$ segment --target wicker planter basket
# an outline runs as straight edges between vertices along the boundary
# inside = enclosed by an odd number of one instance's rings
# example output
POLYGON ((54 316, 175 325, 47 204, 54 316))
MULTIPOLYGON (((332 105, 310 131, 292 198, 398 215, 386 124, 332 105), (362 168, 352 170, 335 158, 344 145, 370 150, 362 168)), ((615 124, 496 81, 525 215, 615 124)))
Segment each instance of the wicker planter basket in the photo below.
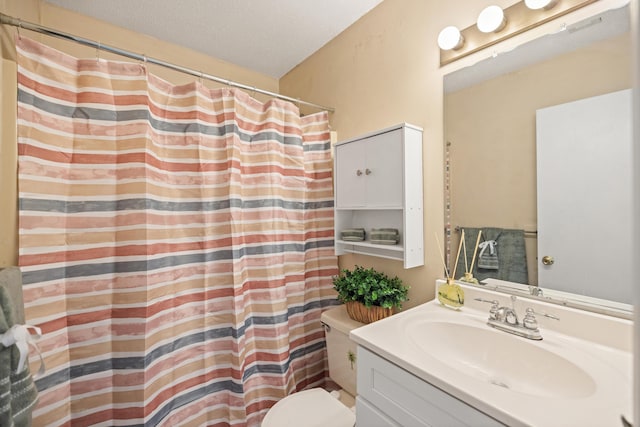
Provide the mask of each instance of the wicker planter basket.
POLYGON ((361 303, 356 301, 350 301, 345 303, 347 312, 350 318, 363 323, 371 323, 389 316, 393 314, 393 308, 385 308, 378 306, 367 307, 361 303))

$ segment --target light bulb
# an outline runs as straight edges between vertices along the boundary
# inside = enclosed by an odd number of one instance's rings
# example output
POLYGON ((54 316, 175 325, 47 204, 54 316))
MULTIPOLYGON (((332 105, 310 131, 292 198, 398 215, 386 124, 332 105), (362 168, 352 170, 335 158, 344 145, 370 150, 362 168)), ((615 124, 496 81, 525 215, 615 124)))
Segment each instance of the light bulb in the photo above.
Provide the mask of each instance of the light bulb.
POLYGON ((443 50, 454 50, 460 48, 464 43, 464 39, 460 31, 457 27, 453 26, 448 26, 443 29, 439 34, 438 39, 438 46, 443 50))
POLYGON ((533 10, 544 9, 548 9, 552 8, 555 4, 557 2, 554 0, 525 0, 525 4, 528 8, 533 10))
POLYGON ((501 7, 494 5, 485 8, 479 15, 477 21, 477 27, 481 32, 486 33, 497 32, 501 30, 506 24, 506 20, 503 9, 501 7))

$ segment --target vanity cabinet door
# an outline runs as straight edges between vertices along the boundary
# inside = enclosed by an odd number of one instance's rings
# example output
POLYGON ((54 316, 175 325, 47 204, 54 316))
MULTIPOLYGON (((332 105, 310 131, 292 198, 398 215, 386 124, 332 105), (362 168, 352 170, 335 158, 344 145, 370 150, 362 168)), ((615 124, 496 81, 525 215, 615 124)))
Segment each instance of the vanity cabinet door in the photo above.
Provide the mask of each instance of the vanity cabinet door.
MULTIPOLYGON (((358 397, 385 416, 378 422, 370 422, 367 426, 386 425, 384 419, 390 419, 399 426, 408 427, 429 427, 436 426, 459 427, 505 427, 501 423, 476 409, 370 351, 360 346, 358 350, 358 366, 357 383, 358 397)), ((368 417, 373 415, 369 412, 368 417)))
POLYGON ((370 427, 401 427, 401 425, 396 423, 374 407, 365 400, 358 396, 356 399, 357 426, 370 427))

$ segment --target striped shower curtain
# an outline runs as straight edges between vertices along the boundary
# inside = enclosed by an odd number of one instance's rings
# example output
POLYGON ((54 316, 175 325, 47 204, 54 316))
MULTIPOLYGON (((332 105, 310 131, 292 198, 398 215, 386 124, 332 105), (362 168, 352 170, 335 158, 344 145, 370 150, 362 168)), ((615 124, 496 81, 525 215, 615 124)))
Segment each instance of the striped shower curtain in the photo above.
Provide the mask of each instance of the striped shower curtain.
POLYGON ((336 302, 331 279, 338 272, 333 250, 331 154, 326 112, 301 118, 295 105, 275 99, 263 104, 241 91, 226 88, 211 90, 197 82, 177 87, 147 72, 142 64, 74 58, 24 37, 18 40, 19 260, 23 275, 27 322, 42 327, 43 337, 38 343, 46 362, 46 374, 37 380, 40 402, 34 413, 34 426, 245 426, 257 426, 269 407, 290 392, 322 384, 326 377, 324 333, 319 320, 322 310, 336 302))

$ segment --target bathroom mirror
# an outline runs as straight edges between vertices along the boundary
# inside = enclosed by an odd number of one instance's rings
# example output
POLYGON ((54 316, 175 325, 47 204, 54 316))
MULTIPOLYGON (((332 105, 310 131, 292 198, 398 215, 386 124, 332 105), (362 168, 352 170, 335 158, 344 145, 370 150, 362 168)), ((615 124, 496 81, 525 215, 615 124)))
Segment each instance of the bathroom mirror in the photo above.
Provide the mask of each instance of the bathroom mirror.
MULTIPOLYGON (((631 301, 624 298, 609 299, 601 294, 608 284, 600 284, 599 294, 593 291, 585 280, 575 280, 572 292, 545 287, 537 287, 540 268, 544 268, 538 258, 538 235, 543 232, 539 227, 537 202, 539 198, 536 150, 536 110, 625 90, 631 88, 631 40, 629 32, 629 5, 591 17, 519 46, 508 52, 499 52, 493 57, 448 74, 444 78, 445 161, 447 173, 445 189, 446 215, 451 228, 446 249, 451 267, 460 238, 459 228, 476 228, 495 227, 507 230, 523 230, 526 253, 526 279, 516 282, 500 280, 481 280, 495 289, 628 318, 632 312, 631 301)), ((617 275, 616 265, 607 265, 612 279, 624 284, 624 278, 617 275)), ((592 169, 591 173, 604 182, 608 180, 607 170, 592 169)), ((576 213, 568 209, 567 216, 560 219, 568 223, 574 220, 576 213)), ((622 243, 613 255, 620 257, 626 252, 622 243)), ((593 244, 588 250, 599 251, 598 239, 594 237, 593 244)), ((612 216, 602 219, 603 231, 612 220, 612 216)), ((584 274, 589 277, 589 265, 584 265, 584 274)))

